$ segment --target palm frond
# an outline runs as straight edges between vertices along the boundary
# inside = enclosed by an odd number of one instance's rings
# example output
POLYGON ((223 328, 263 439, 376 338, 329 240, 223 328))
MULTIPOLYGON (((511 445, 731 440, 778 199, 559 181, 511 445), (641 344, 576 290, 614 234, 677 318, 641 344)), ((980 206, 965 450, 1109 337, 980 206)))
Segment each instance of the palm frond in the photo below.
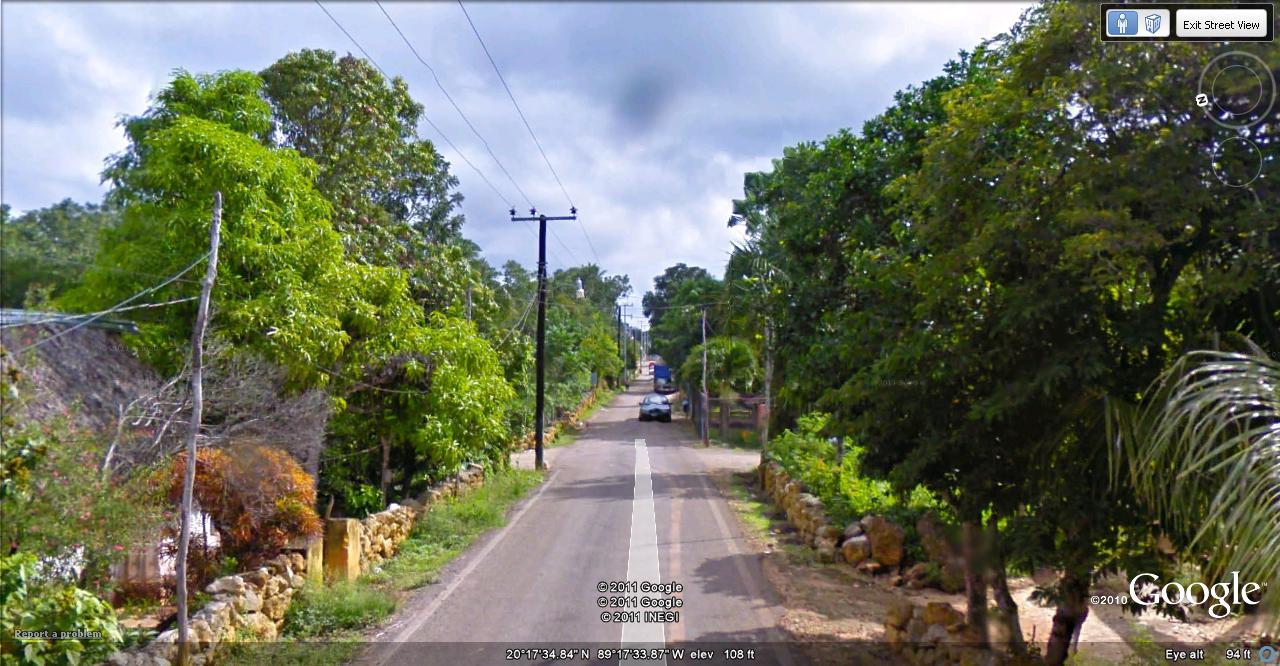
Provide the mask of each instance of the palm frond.
POLYGON ((1185 355, 1153 384, 1141 406, 1112 405, 1108 412, 1108 427, 1115 446, 1112 469, 1114 480, 1126 478, 1137 494, 1169 528, 1189 537, 1191 548, 1211 554, 1206 573, 1212 576, 1238 570, 1242 579, 1268 583, 1268 604, 1280 602, 1280 363, 1256 347, 1250 354, 1199 350, 1185 355))

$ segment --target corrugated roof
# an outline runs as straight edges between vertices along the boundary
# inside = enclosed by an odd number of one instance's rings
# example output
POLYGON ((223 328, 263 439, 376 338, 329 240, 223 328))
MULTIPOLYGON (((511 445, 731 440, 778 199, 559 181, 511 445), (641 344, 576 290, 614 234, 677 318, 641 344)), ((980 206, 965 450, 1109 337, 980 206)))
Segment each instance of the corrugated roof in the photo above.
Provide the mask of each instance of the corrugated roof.
POLYGON ((82 325, 86 327, 122 332, 137 333, 138 329, 137 325, 132 321, 102 317, 95 318, 91 315, 75 314, 15 309, 0 309, 0 326, 45 325, 82 325))

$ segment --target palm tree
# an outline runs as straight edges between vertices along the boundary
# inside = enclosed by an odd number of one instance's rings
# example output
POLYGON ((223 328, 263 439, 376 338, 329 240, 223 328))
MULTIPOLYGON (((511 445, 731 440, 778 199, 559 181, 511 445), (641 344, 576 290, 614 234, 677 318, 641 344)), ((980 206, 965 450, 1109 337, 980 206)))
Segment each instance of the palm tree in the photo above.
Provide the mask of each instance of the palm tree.
POLYGON ((1280 363, 1255 345, 1247 353, 1200 351, 1188 353, 1155 381, 1141 406, 1116 406, 1108 412, 1108 429, 1115 446, 1112 456, 1113 481, 1130 483, 1140 500, 1146 503, 1169 530, 1190 538, 1190 548, 1210 554, 1205 573, 1215 578, 1236 570, 1244 581, 1268 582, 1264 602, 1273 609, 1280 600, 1280 363))

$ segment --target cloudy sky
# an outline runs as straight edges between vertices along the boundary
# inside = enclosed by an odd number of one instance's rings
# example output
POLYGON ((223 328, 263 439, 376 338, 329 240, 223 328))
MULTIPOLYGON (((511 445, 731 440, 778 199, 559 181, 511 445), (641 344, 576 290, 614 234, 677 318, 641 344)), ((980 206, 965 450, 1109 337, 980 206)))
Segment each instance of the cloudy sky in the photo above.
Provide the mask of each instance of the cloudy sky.
MULTIPOLYGON (((630 275, 635 302, 662 268, 677 262, 702 265, 719 274, 737 233, 726 227, 732 199, 741 195, 742 173, 766 168, 784 147, 856 126, 885 108, 896 90, 938 74, 949 57, 1011 27, 1026 3, 529 3, 474 2, 466 6, 581 214, 581 225, 559 222, 549 243, 551 269, 598 260, 608 272, 630 275)), ((21 212, 66 198, 97 202, 104 192, 98 177, 104 157, 125 147, 117 118, 142 112, 174 68, 203 71, 241 68, 258 71, 290 51, 308 47, 359 52, 315 3, 3 2, 3 201, 21 212)), ((384 6, 538 209, 560 214, 569 206, 521 123, 457 3, 388 2, 384 6)), ((497 195, 425 122, 420 133, 440 145, 462 185, 467 233, 496 265, 511 258, 531 266, 537 257, 532 229, 507 221, 507 206, 528 207, 373 3, 325 2, 328 9, 388 74, 403 76, 429 117, 502 193, 497 195)))

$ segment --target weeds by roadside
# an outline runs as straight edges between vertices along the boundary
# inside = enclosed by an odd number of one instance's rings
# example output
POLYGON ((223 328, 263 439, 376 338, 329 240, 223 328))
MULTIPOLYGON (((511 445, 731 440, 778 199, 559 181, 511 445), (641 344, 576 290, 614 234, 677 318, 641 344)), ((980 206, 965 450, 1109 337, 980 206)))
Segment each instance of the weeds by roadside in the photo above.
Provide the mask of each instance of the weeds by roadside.
POLYGON ((530 470, 511 469, 492 473, 483 485, 461 497, 448 499, 432 506, 418 521, 394 557, 355 581, 330 584, 315 588, 304 588, 294 600, 287 615, 281 641, 236 643, 230 650, 226 662, 227 666, 285 665, 327 666, 345 663, 359 650, 361 632, 389 617, 410 591, 435 581, 441 569, 486 531, 504 524, 509 507, 542 482, 542 473, 530 470))

